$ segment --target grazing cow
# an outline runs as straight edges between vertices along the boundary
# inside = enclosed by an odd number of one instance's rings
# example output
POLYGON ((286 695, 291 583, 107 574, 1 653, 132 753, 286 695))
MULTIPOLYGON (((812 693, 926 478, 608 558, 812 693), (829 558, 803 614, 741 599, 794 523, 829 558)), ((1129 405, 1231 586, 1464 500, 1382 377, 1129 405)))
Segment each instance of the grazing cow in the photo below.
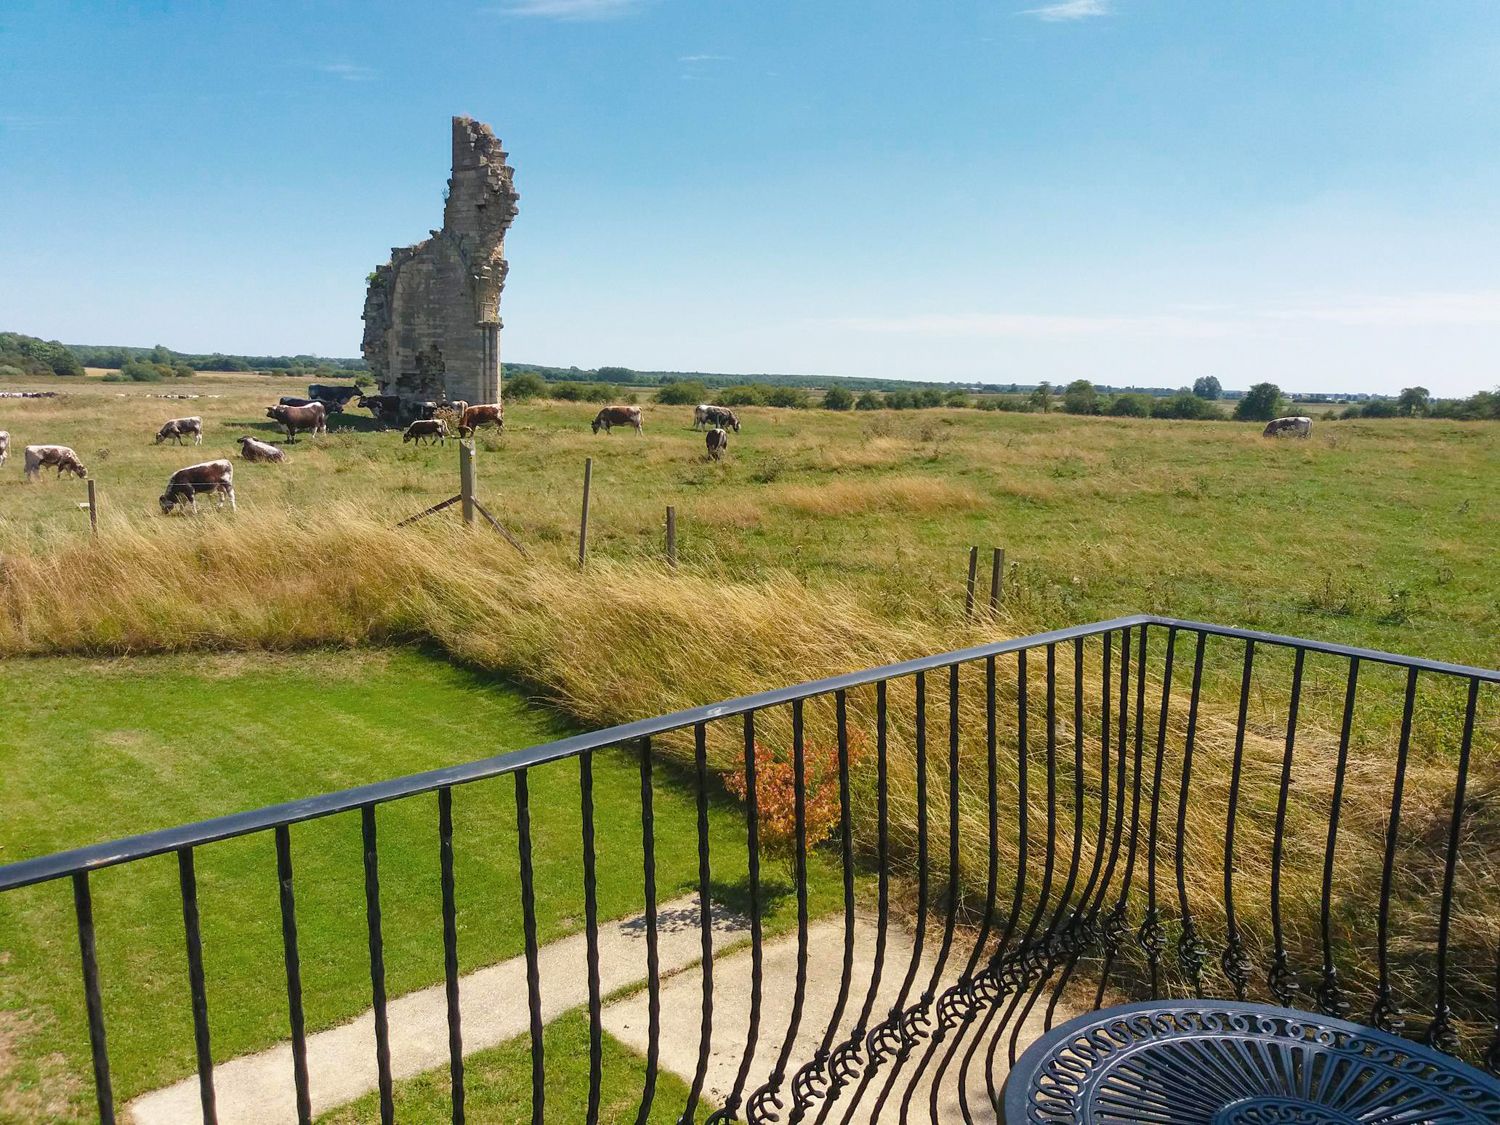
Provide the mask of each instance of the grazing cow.
POLYGON ((326 410, 322 402, 315 402, 305 406, 295 406, 279 405, 267 408, 266 415, 286 428, 289 442, 295 442, 297 433, 301 431, 309 431, 315 434, 326 433, 326 410))
POLYGON ((441 400, 422 402, 419 418, 424 419, 430 419, 443 412, 448 412, 460 417, 470 404, 464 400, 441 400))
POLYGON ((728 446, 728 433, 720 427, 715 427, 706 432, 706 447, 709 458, 716 461, 721 460, 728 446))
POLYGON ((1290 434, 1304 438, 1310 436, 1312 421, 1309 417, 1301 416, 1294 416, 1274 419, 1268 422, 1263 432, 1264 437, 1274 437, 1290 434))
POLYGON ((602 427, 608 434, 613 426, 631 425, 639 435, 642 431, 642 413, 639 407, 633 406, 613 406, 602 408, 598 413, 592 423, 593 432, 597 434, 602 427))
POLYGON ((427 438, 429 442, 436 441, 441 444, 445 444, 448 431, 446 422, 442 419, 433 418, 415 420, 408 426, 403 434, 403 444, 413 441, 420 445, 423 438, 427 438))
POLYGON ((243 436, 238 439, 241 449, 241 456, 246 460, 252 462, 259 462, 282 463, 286 460, 284 451, 272 444, 260 441, 250 436, 243 436))
POLYGON ((401 415, 402 403, 400 396, 390 395, 362 395, 356 405, 370 410, 375 420, 383 427, 399 424, 401 415))
POLYGON ((155 444, 161 444, 169 438, 174 439, 180 446, 184 437, 192 435, 194 445, 201 445, 203 438, 202 420, 199 415, 169 420, 161 426, 155 437, 155 444))
POLYGON ((65 471, 70 472, 81 478, 87 477, 86 469, 74 451, 69 447, 57 445, 30 445, 25 448, 25 476, 32 481, 40 480, 40 470, 45 467, 56 467, 58 479, 65 471))
POLYGON ((8 431, 0 431, 0 468, 4 465, 8 459, 10 436, 8 431))
POLYGON ((738 434, 740 430, 740 422, 735 413, 727 407, 705 404, 700 404, 695 410, 695 417, 694 428, 698 428, 700 420, 711 427, 719 427, 731 429, 738 434))
POLYGON ((180 506, 188 512, 196 512, 196 495, 201 492, 215 492, 218 507, 222 508, 226 497, 232 511, 236 506, 233 484, 233 465, 228 459, 219 459, 185 467, 172 474, 159 501, 163 514, 171 514, 174 509, 180 506))
POLYGON ((310 405, 320 400, 295 396, 281 396, 278 401, 279 405, 299 407, 310 405))
POLYGON ((504 432, 503 404, 480 404, 470 406, 464 409, 460 417, 458 427, 459 437, 467 437, 474 433, 481 426, 492 425, 504 432))

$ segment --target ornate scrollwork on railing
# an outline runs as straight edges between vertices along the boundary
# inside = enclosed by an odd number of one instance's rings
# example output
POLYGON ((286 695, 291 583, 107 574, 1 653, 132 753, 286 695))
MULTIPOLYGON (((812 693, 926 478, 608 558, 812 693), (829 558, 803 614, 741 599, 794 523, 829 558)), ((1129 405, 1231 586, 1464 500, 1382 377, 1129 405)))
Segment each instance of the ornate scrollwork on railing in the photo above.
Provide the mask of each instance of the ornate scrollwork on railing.
POLYGON ((1329 964, 1316 993, 1319 1009, 1323 1014, 1345 1019, 1350 1014, 1351 1006, 1343 992, 1337 969, 1329 964))
POLYGON ((1183 923, 1177 947, 1178 963, 1184 974, 1190 980, 1194 992, 1198 994, 1202 993, 1202 974, 1205 960, 1206 948, 1199 938, 1191 918, 1186 918, 1183 923))
POLYGON ((794 1074, 791 1083, 794 1110, 799 1113, 804 1112, 826 1093, 827 1083, 826 1070, 829 1052, 821 1049, 814 1057, 794 1074))
POLYGON ((1272 993, 1283 1006, 1293 1006, 1293 999, 1301 989, 1293 970, 1290 967, 1286 951, 1282 949, 1276 951, 1267 979, 1268 987, 1272 993))
POLYGON ((1220 959, 1221 968, 1233 987, 1237 1000, 1244 1001, 1248 996, 1248 988, 1254 968, 1237 932, 1230 937, 1220 959))

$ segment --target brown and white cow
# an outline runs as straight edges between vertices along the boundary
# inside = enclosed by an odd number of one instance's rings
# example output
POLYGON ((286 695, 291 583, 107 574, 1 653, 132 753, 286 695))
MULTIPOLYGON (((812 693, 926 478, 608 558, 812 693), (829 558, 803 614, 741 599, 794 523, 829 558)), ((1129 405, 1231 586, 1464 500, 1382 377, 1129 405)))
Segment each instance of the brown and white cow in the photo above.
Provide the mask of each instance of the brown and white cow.
POLYGON ((307 431, 316 434, 327 432, 326 419, 326 409, 322 403, 315 402, 305 406, 289 406, 280 404, 267 408, 266 415, 286 428, 289 442, 295 442, 297 432, 307 431))
POLYGON ((8 459, 10 436, 8 431, 0 431, 0 467, 3 467, 8 459))
POLYGON ((169 420, 161 426, 155 437, 155 444, 161 444, 169 438, 175 439, 177 444, 181 446, 183 437, 192 436, 194 445, 202 445, 203 435, 202 420, 199 415, 169 420))
POLYGON ((81 478, 87 477, 87 471, 75 452, 69 447, 58 445, 30 445, 25 448, 25 476, 32 481, 40 480, 40 470, 45 467, 56 467, 58 479, 65 471, 70 472, 81 478))
POLYGON ((435 441, 445 445, 448 432, 446 420, 438 418, 428 418, 413 421, 405 430, 402 438, 403 444, 413 441, 420 445, 423 438, 427 438, 431 442, 435 441))
POLYGON ((233 480, 233 465, 228 459, 219 459, 185 467, 172 474, 159 501, 163 514, 170 514, 179 506, 189 512, 196 512, 196 495, 201 492, 215 493, 218 507, 222 508, 226 498, 232 511, 236 508, 233 480))
POLYGON ((479 404, 467 407, 461 414, 458 426, 459 437, 467 437, 474 433, 481 426, 492 425, 504 432, 503 404, 479 404))
POLYGON ((721 459, 727 450, 728 442, 728 434, 723 428, 714 427, 705 434, 707 453, 709 458, 716 461, 721 459))
POLYGON ((611 406, 603 408, 599 411, 592 423, 592 431, 597 434, 601 428, 608 434, 613 426, 632 426, 639 435, 642 431, 642 413, 640 407, 633 406, 611 406))
POLYGON ((246 461, 257 462, 282 463, 286 460, 284 451, 272 444, 260 441, 250 436, 243 436, 238 439, 241 449, 241 455, 246 461))
POLYGON ((1263 437, 1275 437, 1289 434, 1304 438, 1309 437, 1312 424, 1311 418, 1303 416, 1290 416, 1270 420, 1263 431, 1263 437))

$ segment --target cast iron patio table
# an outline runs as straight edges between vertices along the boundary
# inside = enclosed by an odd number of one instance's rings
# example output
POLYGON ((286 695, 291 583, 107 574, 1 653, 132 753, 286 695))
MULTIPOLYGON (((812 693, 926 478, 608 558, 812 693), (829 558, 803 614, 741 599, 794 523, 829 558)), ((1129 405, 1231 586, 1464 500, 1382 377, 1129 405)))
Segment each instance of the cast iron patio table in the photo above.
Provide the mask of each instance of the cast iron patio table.
POLYGON ((1260 1004, 1191 1000, 1136 1003, 1090 1013, 1054 1028, 1027 1048, 1006 1081, 1003 1120, 1009 1125, 1126 1125, 1282 1125, 1496 1125, 1500 1120, 1500 1081, 1450 1056, 1399 1037, 1336 1018, 1260 1004))

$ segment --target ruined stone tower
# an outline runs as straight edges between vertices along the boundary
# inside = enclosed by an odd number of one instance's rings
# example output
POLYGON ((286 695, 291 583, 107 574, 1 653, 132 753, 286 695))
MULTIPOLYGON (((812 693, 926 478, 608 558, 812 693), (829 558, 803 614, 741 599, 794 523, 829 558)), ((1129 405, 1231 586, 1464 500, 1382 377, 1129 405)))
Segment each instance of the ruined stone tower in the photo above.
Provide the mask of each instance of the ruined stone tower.
POLYGON ((516 214, 518 197, 507 155, 489 127, 468 117, 452 118, 452 175, 449 181, 442 228, 417 245, 393 249, 389 263, 378 267, 369 281, 363 316, 365 324, 362 351, 382 392, 415 401, 463 399, 471 403, 500 402, 501 389, 499 304, 507 270, 503 239, 516 214))

